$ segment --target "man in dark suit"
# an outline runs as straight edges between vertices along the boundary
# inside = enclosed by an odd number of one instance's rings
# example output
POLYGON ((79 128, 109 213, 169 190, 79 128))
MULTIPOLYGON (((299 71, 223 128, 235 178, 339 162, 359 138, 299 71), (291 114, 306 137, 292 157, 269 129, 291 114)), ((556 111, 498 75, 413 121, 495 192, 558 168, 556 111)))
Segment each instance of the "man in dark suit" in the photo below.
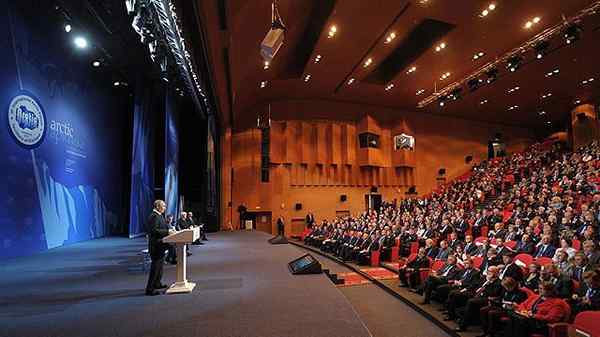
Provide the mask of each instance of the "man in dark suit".
POLYGON ((306 217, 305 220, 307 228, 311 229, 314 224, 315 222, 314 214, 313 216, 312 212, 309 212, 306 217))
POLYGON ((531 240, 529 235, 527 234, 523 234, 522 238, 518 241, 516 246, 515 247, 515 252, 520 254, 521 253, 532 255, 534 254, 535 248, 535 243, 531 240))
POLYGON ((145 293, 150 296, 158 295, 160 293, 156 290, 167 288, 167 286, 161 283, 165 253, 165 249, 167 249, 167 245, 162 242, 162 239, 172 232, 169 228, 163 215, 166 208, 165 202, 161 200, 156 200, 154 203, 154 208, 146 223, 146 229, 148 236, 148 250, 152 261, 148 280, 145 293))
POLYGON ((500 280, 502 280, 506 277, 510 277, 514 279, 518 284, 521 284, 523 277, 522 271, 520 267, 514 263, 514 253, 506 249, 502 255, 503 267, 500 271, 499 276, 500 280))
POLYGON ((473 241, 473 239, 471 235, 466 235, 465 240, 464 253, 465 253, 470 256, 473 256, 477 254, 478 247, 477 246, 473 241))
POLYGON ((450 250, 446 241, 444 240, 443 239, 440 243, 440 249, 439 249, 437 254, 435 257, 436 260, 446 260, 448 257, 450 253, 450 250))
POLYGON ((280 216, 277 220, 277 225, 278 235, 284 235, 285 227, 285 222, 283 216, 280 216))
POLYGON ((400 283, 400 287, 409 287, 414 289, 421 283, 420 276, 420 270, 424 268, 430 268, 430 260, 426 255, 426 251, 424 247, 421 247, 418 252, 417 256, 413 260, 409 261, 402 267, 400 267, 398 272, 399 276, 400 283))
POLYGON ((588 259, 588 263, 593 267, 598 266, 600 263, 600 252, 596 250, 596 247, 594 242, 590 240, 586 240, 588 241, 583 242, 583 251, 586 256, 588 259))
POLYGON ((455 256, 449 254, 446 264, 441 268, 435 272, 432 272, 424 283, 422 287, 424 298, 422 304, 429 304, 433 292, 437 287, 448 283, 449 280, 454 280, 458 278, 460 272, 456 264, 457 261, 455 256))
POLYGON ((474 268, 472 258, 468 258, 463 261, 464 269, 460 271, 459 277, 455 280, 449 280, 447 284, 439 286, 435 289, 434 297, 437 301, 441 303, 445 303, 447 299, 450 292, 454 290, 469 289, 476 289, 479 284, 480 278, 480 274, 478 270, 474 268))
POLYGON ((556 249, 551 243, 551 237, 548 235, 544 235, 541 242, 536 249, 534 256, 534 257, 538 258, 539 257, 547 257, 551 258, 554 257, 556 249))
POLYGON ((499 268, 492 266, 488 268, 485 282, 481 285, 467 301, 464 307, 455 310, 459 317, 458 322, 459 326, 455 331, 462 332, 467 330, 468 326, 474 323, 473 320, 479 318, 480 309, 487 305, 489 300, 493 300, 501 297, 503 291, 500 279, 498 278, 499 268))
POLYGON ((437 247, 433 245, 433 240, 431 239, 427 239, 425 242, 425 252, 426 256, 433 259, 437 256, 438 252, 438 248, 437 247))
POLYGON ((540 283, 547 282, 554 284, 556 291, 558 297, 565 299, 571 298, 572 296, 574 286, 573 282, 569 277, 562 275, 556 266, 552 264, 542 266, 540 273, 540 283))

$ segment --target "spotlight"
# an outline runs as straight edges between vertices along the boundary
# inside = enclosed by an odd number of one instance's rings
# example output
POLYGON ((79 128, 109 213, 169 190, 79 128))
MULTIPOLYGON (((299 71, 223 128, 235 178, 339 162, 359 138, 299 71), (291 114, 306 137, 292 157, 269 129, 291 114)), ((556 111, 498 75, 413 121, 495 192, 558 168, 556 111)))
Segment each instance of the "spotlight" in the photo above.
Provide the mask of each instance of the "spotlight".
POLYGON ((470 91, 473 92, 477 90, 482 86, 484 81, 481 79, 476 78, 469 80, 467 83, 467 85, 470 91))
POLYGON ((582 31, 582 28, 577 23, 573 23, 573 24, 569 26, 565 29, 565 33, 564 35, 566 39, 566 44, 570 44, 578 40, 582 31))
POLYGON ((489 84, 493 82, 497 79, 498 75, 498 71, 497 68, 492 68, 485 73, 488 78, 487 81, 488 85, 489 84))
POLYGON ((506 68, 512 72, 514 72, 520 67, 522 60, 523 60, 521 56, 517 55, 516 55, 509 57, 506 68))
POLYGON ((88 46, 88 42, 84 37, 78 36, 76 37, 75 37, 73 41, 76 47, 80 49, 86 49, 88 46))
POLYGON ((455 101, 461 99, 462 97, 462 91, 463 89, 459 87, 451 91, 450 96, 449 94, 448 98, 455 101))
POLYGON ((65 32, 70 33, 72 31, 72 27, 71 24, 67 24, 69 23, 65 24, 64 28, 65 32))
POLYGON ((441 96, 438 98, 439 106, 441 107, 445 106, 446 102, 446 101, 448 98, 448 97, 444 95, 445 96, 441 96))
POLYGON ((100 67, 101 63, 99 60, 96 60, 92 62, 92 66, 98 68, 96 67, 100 67))
POLYGON ((535 45, 534 50, 535 48, 536 57, 537 59, 541 59, 542 58, 546 55, 548 47, 549 47, 549 42, 547 41, 541 41, 535 45))
POLYGON ((121 83, 118 81, 116 81, 112 84, 116 87, 120 86, 121 83))

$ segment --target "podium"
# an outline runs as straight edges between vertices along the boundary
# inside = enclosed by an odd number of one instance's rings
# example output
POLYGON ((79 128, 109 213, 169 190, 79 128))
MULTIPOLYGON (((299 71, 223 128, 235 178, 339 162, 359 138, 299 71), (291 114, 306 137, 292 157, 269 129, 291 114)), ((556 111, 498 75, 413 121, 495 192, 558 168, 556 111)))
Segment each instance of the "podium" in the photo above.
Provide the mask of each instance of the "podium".
POLYGON ((198 227, 186 229, 169 235, 161 240, 165 243, 172 243, 176 245, 177 259, 177 273, 176 282, 171 285, 166 291, 166 294, 183 293, 187 293, 192 292, 196 284, 191 282, 188 282, 186 276, 187 256, 185 248, 187 243, 188 244, 193 242, 200 238, 200 231, 198 227))

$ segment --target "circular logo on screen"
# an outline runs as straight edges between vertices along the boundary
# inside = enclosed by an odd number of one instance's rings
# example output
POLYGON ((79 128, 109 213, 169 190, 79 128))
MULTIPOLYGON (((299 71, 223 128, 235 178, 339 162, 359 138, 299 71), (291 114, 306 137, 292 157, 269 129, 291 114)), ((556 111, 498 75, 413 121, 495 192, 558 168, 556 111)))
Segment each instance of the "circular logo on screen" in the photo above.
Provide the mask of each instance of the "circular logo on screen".
POLYGON ((29 149, 34 148, 40 145, 44 138, 46 129, 46 121, 45 114, 41 105, 37 99, 31 94, 26 92, 22 92, 12 98, 9 105, 8 112, 8 126, 11 134, 16 141, 22 146, 29 149))

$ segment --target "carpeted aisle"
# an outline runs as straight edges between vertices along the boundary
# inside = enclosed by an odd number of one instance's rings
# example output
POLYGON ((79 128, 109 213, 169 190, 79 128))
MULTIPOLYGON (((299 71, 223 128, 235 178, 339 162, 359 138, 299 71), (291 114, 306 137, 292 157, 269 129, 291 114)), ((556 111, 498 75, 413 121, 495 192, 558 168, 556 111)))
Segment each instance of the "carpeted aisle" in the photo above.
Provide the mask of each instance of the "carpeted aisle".
MULTIPOLYGON (((206 245, 193 248, 194 255, 188 259, 188 278, 198 285, 192 294, 149 297, 142 295, 147 275, 140 269, 138 252, 145 246, 145 239, 133 240, 114 238, 90 241, 52 250, 31 257, 0 261, 0 286, 3 290, 0 296, 0 337, 68 337, 72 336, 101 337, 157 336, 252 337, 286 336, 311 337, 354 337, 371 336, 369 332, 343 294, 323 275, 292 276, 287 269, 287 262, 301 255, 301 251, 290 245, 270 245, 266 241, 270 236, 257 232, 226 232, 210 235, 206 245)), ((169 284, 175 279, 175 266, 166 266, 163 282, 169 284)))

